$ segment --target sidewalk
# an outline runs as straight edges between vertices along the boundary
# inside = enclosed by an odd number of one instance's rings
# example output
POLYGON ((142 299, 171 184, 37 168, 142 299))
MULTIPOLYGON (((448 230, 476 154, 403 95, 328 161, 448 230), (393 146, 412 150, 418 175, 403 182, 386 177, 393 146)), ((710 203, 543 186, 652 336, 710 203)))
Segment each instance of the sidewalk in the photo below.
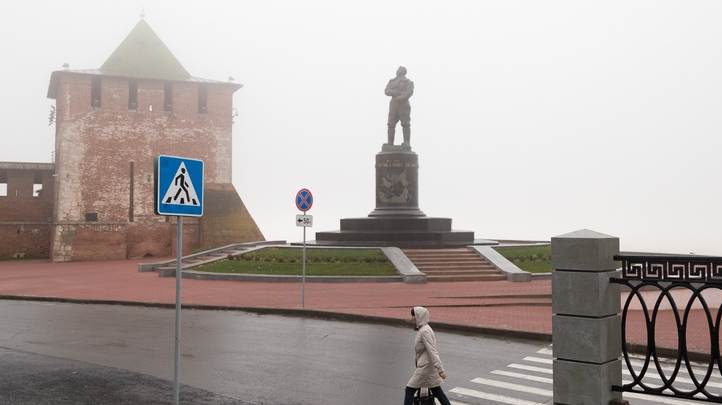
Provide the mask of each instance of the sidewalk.
MULTIPOLYGON (((496 281, 413 284, 393 283, 306 283, 306 309, 339 313, 401 319, 409 318, 409 308, 413 306, 425 306, 431 309, 431 321, 464 326, 551 335, 551 284, 549 280, 540 280, 527 283, 496 281)), ((116 301, 159 304, 173 304, 175 300, 175 278, 160 278, 156 273, 139 273, 136 266, 142 260, 54 263, 43 261, 0 261, 0 296, 43 297, 66 299, 116 301)), ((301 283, 214 281, 183 279, 183 304, 219 306, 285 309, 300 309, 301 283)), ((658 342, 669 348, 675 348, 677 336, 673 314, 662 314, 657 323, 658 342)), ((708 350, 710 337, 698 333, 689 337, 688 349, 698 351, 708 350)), ((630 329, 629 341, 641 344, 646 342, 646 330, 640 326, 630 329)), ((702 326, 702 314, 693 314, 692 324, 702 326)), ((630 314, 630 319, 642 321, 642 314, 636 311, 630 314)))

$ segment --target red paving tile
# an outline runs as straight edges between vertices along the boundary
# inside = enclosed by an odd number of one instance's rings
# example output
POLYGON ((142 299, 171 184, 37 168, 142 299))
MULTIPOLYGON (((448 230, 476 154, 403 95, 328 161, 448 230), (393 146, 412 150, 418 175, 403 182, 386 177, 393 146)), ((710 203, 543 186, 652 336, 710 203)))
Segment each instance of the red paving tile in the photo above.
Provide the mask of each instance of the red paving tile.
MULTIPOLYGON (((306 283, 306 308, 325 311, 406 319, 409 307, 419 305, 430 307, 433 321, 462 325, 551 334, 551 284, 547 279, 525 283, 513 283, 505 281, 412 284, 394 283, 306 283)), ((0 295, 95 300, 110 300, 153 303, 175 303, 175 282, 173 278, 161 278, 155 273, 139 273, 136 266, 141 260, 122 261, 54 263, 44 261, 12 261, 0 262, 0 295)), ((234 307, 300 308, 300 283, 213 281, 183 279, 183 302, 188 304, 228 306, 234 307)), ((658 319, 657 340, 663 347, 676 347, 677 337, 673 314, 667 311, 658 319)), ((688 337, 688 347, 692 350, 705 350, 709 348, 709 335, 695 333, 688 337)), ((646 342, 645 328, 629 328, 629 340, 636 343, 646 342)), ((629 320, 630 324, 643 324, 640 312, 631 312, 629 320)), ((691 322, 702 325, 698 320, 704 320, 701 311, 693 311, 691 322)))

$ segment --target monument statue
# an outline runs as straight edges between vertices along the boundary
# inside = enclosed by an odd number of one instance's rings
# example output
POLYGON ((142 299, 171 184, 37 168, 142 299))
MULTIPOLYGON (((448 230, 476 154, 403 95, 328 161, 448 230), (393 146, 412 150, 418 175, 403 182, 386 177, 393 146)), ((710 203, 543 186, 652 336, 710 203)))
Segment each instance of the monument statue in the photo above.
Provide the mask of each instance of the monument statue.
POLYGON ((400 66, 397 70, 396 77, 390 80, 385 89, 385 95, 391 97, 389 108, 388 123, 388 145, 394 145, 395 129, 396 125, 400 120, 402 128, 404 141, 402 145, 410 148, 410 105, 409 98, 414 94, 414 83, 406 77, 407 71, 406 67, 400 66))
POLYGON ((391 97, 388 119, 388 143, 383 144, 375 157, 376 186, 375 191, 375 209, 365 217, 341 218, 339 231, 316 232, 316 245, 365 246, 430 247, 467 246, 474 243, 474 232, 456 230, 452 229, 452 219, 445 217, 429 217, 419 208, 419 157, 410 147, 410 107, 409 98, 414 94, 414 83, 406 77, 407 69, 402 66, 397 69, 396 77, 390 80, 385 89, 385 94, 391 97), (403 131, 403 144, 394 146, 395 127, 400 120, 403 131))

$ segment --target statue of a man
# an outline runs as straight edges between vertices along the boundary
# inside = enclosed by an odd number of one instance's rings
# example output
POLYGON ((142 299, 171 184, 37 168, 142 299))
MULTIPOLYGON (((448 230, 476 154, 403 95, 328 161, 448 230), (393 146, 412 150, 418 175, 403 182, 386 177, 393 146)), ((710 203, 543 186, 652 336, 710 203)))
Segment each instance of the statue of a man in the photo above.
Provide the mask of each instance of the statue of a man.
POLYGON ((410 105, 409 98, 413 95, 414 89, 414 83, 406 77, 407 71, 406 67, 400 66, 397 70, 396 77, 390 80, 385 89, 385 94, 391 97, 388 119, 388 144, 393 146, 394 142, 396 124, 400 121, 403 132, 403 146, 410 146, 410 105))

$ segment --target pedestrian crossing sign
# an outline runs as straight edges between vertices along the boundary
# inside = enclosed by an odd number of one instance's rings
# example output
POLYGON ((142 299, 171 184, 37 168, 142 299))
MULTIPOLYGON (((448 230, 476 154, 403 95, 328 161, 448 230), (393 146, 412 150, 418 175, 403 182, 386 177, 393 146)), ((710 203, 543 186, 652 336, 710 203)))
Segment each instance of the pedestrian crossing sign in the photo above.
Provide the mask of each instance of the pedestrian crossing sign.
POLYGON ((188 216, 199 217, 203 215, 204 173, 204 162, 200 160, 182 157, 159 155, 155 163, 155 210, 157 215, 182 216, 188 216))

